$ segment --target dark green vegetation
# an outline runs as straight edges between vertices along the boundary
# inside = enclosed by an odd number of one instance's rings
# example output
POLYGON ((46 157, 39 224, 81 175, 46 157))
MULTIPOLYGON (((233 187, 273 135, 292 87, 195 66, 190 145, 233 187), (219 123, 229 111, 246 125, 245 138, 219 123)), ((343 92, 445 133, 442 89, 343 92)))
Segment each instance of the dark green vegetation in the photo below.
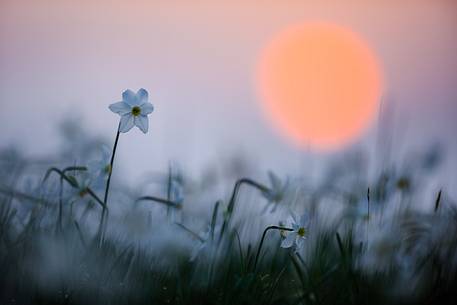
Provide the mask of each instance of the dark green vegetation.
MULTIPOLYGON (((114 183, 105 230, 99 227, 103 206, 97 198, 102 196, 104 187, 96 185, 82 193, 75 186, 80 182, 82 167, 75 167, 67 151, 58 156, 60 172, 53 170, 42 184, 46 170, 55 165, 23 159, 17 151, 4 150, 1 155, 0 200, 0 304, 416 304, 454 304, 457 297, 457 210, 445 190, 432 190, 434 200, 426 194, 429 174, 437 170, 436 156, 427 153, 405 169, 382 170, 371 183, 367 183, 363 168, 349 162, 336 163, 318 186, 311 186, 299 179, 293 179, 278 201, 268 204, 270 185, 244 179, 219 199, 198 194, 207 192, 204 184, 189 183, 180 174, 164 173, 153 190, 139 191, 114 183), (265 228, 269 226, 288 226, 279 222, 291 211, 309 214, 311 220, 304 248, 297 251, 280 247, 283 232, 273 227, 264 234, 263 245, 259 248, 265 228), (178 203, 172 181, 182 186, 187 199, 178 203), (259 208, 252 208, 248 202, 255 202, 259 208), (209 202, 199 206, 198 201, 209 202)), ((87 149, 77 147, 69 151, 73 153, 90 153, 87 149)), ((80 145, 96 146, 95 140, 80 145)))

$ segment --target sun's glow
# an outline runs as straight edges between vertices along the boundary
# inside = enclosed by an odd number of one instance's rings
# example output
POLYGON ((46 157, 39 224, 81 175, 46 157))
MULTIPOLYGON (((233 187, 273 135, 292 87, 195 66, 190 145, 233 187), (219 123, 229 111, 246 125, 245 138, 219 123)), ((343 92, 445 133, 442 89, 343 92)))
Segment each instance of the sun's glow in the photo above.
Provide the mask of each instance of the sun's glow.
POLYGON ((262 105, 268 116, 281 132, 301 147, 309 146, 319 149, 336 149, 354 141, 364 132, 373 120, 377 111, 382 88, 382 77, 377 58, 364 41, 349 29, 326 23, 312 23, 291 26, 278 34, 266 47, 261 54, 257 74, 258 88, 262 105))

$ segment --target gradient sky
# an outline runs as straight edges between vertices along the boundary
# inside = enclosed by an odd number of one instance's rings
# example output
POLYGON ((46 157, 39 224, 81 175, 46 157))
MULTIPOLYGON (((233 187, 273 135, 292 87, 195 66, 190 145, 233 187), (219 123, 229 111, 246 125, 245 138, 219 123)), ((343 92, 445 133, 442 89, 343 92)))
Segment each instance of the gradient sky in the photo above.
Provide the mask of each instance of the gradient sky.
MULTIPOLYGON (((259 165, 267 168, 291 170, 303 162, 304 154, 285 139, 274 129, 263 114, 254 91, 254 72, 260 52, 273 35, 291 23, 311 21, 328 21, 351 29, 364 38, 379 57, 385 77, 385 101, 395 112, 395 132, 402 149, 422 143, 441 141, 448 144, 453 154, 457 151, 457 85, 457 41, 455 33, 457 26, 457 4, 453 1, 432 0, 424 1, 293 1, 101 1, 46 1, 0 0, 0 60, 1 146, 16 142, 34 155, 45 154, 56 148, 56 121, 71 113, 83 114, 85 124, 97 134, 113 137, 119 118, 106 109, 109 104, 120 100, 121 92, 127 88, 147 88, 156 110, 150 118, 150 133, 144 135, 137 130, 121 137, 120 158, 129 162, 131 168, 164 168, 169 160, 179 160, 187 169, 199 169, 203 165, 219 160, 221 155, 242 152, 254 158, 259 165)), ((361 141, 370 141, 371 128, 361 141)))

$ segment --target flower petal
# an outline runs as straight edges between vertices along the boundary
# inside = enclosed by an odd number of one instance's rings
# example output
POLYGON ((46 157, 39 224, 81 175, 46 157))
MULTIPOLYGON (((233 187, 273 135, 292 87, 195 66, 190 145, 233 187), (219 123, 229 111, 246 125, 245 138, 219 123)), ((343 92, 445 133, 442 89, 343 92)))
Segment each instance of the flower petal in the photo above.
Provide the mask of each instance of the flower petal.
POLYGON ((300 223, 300 215, 298 213, 294 212, 292 214, 293 223, 297 225, 301 224, 300 223))
POLYGON ((143 133, 147 133, 148 129, 148 119, 146 115, 141 115, 134 118, 134 123, 143 133))
POLYGON ((100 161, 103 162, 109 163, 111 156, 112 151, 111 150, 107 145, 102 145, 101 152, 101 157, 100 161))
POLYGON ((141 114, 146 115, 147 115, 153 112, 154 108, 152 104, 147 102, 145 103, 140 106, 141 110, 141 114))
POLYGON ((300 218, 300 223, 298 224, 302 227, 307 227, 309 223, 309 218, 307 214, 303 214, 300 218))
POLYGON ((148 101, 148 92, 144 89, 142 88, 138 90, 136 95, 139 103, 140 106, 148 101))
POLYGON ((114 103, 109 106, 109 108, 111 111, 120 115, 123 115, 129 113, 131 110, 131 106, 128 105, 130 104, 126 104, 126 103, 122 101, 120 102, 114 103))
POLYGON ((99 174, 100 170, 100 162, 95 160, 91 160, 87 165, 88 169, 88 171, 92 177, 97 176, 99 174))
POLYGON ((295 250, 299 250, 303 248, 305 240, 304 238, 300 237, 295 240, 296 246, 297 249, 295 250))
POLYGON ((284 223, 288 225, 289 226, 293 226, 291 225, 295 224, 295 221, 293 216, 291 215, 289 215, 286 222, 284 223))
POLYGON ((137 96, 132 90, 128 89, 124 91, 122 95, 123 99, 124 102, 133 107, 133 106, 137 106, 139 105, 137 96))
POLYGON ((297 233, 296 232, 292 232, 287 235, 287 236, 281 243, 281 247, 284 248, 290 248, 294 243, 296 239, 297 235, 297 233))
POLYGON ((92 179, 91 174, 87 172, 82 172, 82 173, 78 182, 79 188, 84 188, 82 189, 89 187, 91 183, 92 179))
POLYGON ((125 133, 129 131, 134 125, 134 119, 133 115, 129 114, 126 114, 121 117, 119 129, 120 132, 125 133))

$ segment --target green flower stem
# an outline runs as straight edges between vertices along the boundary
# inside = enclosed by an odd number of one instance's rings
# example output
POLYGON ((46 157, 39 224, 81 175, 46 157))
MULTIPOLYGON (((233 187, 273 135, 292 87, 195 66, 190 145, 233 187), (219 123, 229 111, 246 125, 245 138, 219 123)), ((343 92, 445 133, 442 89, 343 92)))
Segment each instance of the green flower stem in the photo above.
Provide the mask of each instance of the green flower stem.
POLYGON ((304 290, 305 290, 307 286, 305 280, 302 268, 300 266, 299 262, 296 257, 296 256, 292 254, 289 251, 289 256, 297 273, 299 280, 304 290))
MULTIPOLYGON (((63 194, 63 182, 64 180, 62 176, 60 179, 59 202, 58 219, 58 228, 61 232, 62 228, 63 208, 63 198, 62 200, 63 194)), ((73 167, 68 167, 62 170, 62 174, 66 175, 67 170, 68 171, 86 171, 87 169, 86 167, 82 166, 71 166, 73 167)))
MULTIPOLYGON (((46 181, 49 176, 52 172, 56 172, 61 178, 62 179, 74 188, 77 188, 78 186, 76 181, 71 179, 67 176, 65 175, 64 171, 59 170, 58 168, 52 167, 47 172, 43 180, 44 181, 46 181)), ((96 195, 92 189, 88 187, 87 190, 88 194, 98 203, 104 208, 106 208, 102 200, 96 195)), ((80 167, 83 168, 85 167, 80 167)))
POLYGON ((181 209, 182 207, 182 205, 173 201, 157 197, 151 196, 144 196, 139 198, 134 202, 145 201, 151 201, 163 204, 167 206, 169 208, 181 209))
POLYGON ((365 227, 366 233, 366 242, 368 245, 369 233, 370 215, 370 189, 368 186, 366 197, 367 195, 367 222, 365 227))
POLYGON ((175 223, 176 225, 191 235, 202 243, 206 241, 201 237, 201 236, 190 229, 188 228, 184 225, 180 223, 175 223))
POLYGON ((105 190, 104 199, 103 201, 106 207, 107 204, 109 191, 111 178, 113 169, 114 160, 120 134, 119 127, 121 126, 119 125, 116 136, 115 141, 113 148, 112 154, 110 162, 110 169, 108 175, 108 177, 105 190))
POLYGON ((100 223, 100 229, 102 229, 103 228, 105 219, 107 206, 109 191, 111 178, 112 174, 115 155, 117 148, 119 138, 120 134, 119 127, 120 129, 120 122, 119 124, 115 140, 111 157, 109 171, 105 189, 104 200, 103 199, 104 206, 100 223))
POLYGON ((269 230, 280 230, 289 231, 293 231, 293 229, 291 228, 276 226, 268 226, 264 231, 258 248, 257 251, 254 263, 254 271, 255 271, 258 261, 261 251, 266 235, 269 230))
POLYGON ((62 231, 62 224, 63 206, 63 198, 62 200, 63 194, 63 179, 61 176, 60 181, 59 199, 58 222, 58 226, 57 227, 59 231, 62 231))
POLYGON ((220 204, 223 202, 221 201, 220 200, 216 202, 214 207, 213 210, 211 224, 210 229, 211 227, 211 239, 213 242, 214 238, 214 233, 216 226, 217 220, 217 216, 220 204))
POLYGON ((262 192, 268 192, 269 188, 248 178, 243 178, 239 180, 238 180, 235 185, 232 194, 231 198, 229 202, 228 211, 231 214, 233 212, 235 205, 236 199, 238 195, 240 187, 244 184, 250 185, 251 186, 261 191, 262 192))
MULTIPOLYGON (((170 201, 171 201, 172 182, 172 172, 171 165, 169 165, 168 169, 168 173, 167 190, 167 200, 170 201)), ((169 205, 167 208, 167 217, 170 221, 170 217, 171 211, 169 205)))
POLYGON ((229 203, 227 209, 227 216, 223 223, 220 234, 219 241, 220 242, 227 226, 228 226, 229 221, 234 210, 236 201, 240 188, 243 184, 249 185, 261 191, 262 192, 266 192, 270 191, 270 189, 262 184, 258 183, 251 179, 247 178, 243 178, 238 180, 235 184, 229 203))
POLYGON ((434 210, 435 214, 437 212, 440 206, 440 204, 442 191, 441 189, 438 193, 437 197, 435 201, 434 210))

